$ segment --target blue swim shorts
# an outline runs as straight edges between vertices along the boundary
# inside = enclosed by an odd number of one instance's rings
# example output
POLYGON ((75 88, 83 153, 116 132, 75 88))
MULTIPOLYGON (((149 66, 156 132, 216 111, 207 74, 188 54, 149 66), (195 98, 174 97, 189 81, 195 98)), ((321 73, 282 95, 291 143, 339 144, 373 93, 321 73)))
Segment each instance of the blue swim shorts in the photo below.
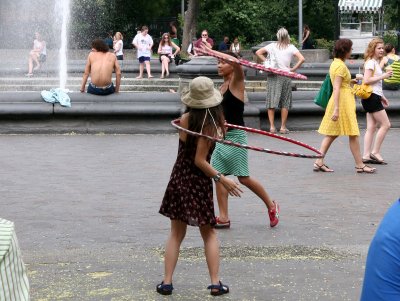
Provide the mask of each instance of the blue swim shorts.
POLYGON ((112 82, 111 84, 110 84, 104 87, 99 87, 93 84, 94 83, 89 83, 87 90, 87 94, 88 93, 96 95, 107 95, 111 94, 115 92, 115 88, 112 82))
POLYGON ((150 57, 142 56, 138 58, 139 62, 140 63, 144 63, 146 61, 150 61, 150 57))

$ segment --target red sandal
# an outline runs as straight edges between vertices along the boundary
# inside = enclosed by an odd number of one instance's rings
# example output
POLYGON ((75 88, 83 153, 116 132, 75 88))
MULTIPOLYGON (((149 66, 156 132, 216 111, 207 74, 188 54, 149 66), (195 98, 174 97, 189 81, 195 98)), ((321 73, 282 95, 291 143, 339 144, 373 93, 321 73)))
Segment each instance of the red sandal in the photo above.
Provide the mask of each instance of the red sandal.
POLYGON ((225 222, 221 222, 219 216, 217 216, 216 219, 216 223, 214 227, 214 228, 219 229, 226 229, 230 228, 230 220, 229 220, 225 222))

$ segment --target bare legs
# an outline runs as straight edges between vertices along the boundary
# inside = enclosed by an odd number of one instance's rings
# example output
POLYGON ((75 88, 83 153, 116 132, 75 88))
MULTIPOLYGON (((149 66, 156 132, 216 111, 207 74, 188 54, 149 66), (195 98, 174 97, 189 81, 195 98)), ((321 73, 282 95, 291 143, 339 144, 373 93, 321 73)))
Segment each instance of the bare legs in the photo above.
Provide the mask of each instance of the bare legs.
POLYGON ((288 116, 288 109, 286 108, 282 108, 281 111, 281 129, 279 130, 283 131, 287 130, 286 124, 288 116))
MULTIPOLYGON (((187 224, 177 220, 171 220, 171 232, 166 244, 164 263, 165 265, 165 274, 163 280, 164 284, 172 284, 172 278, 177 262, 179 255, 180 246, 186 234, 187 224)), ((204 244, 206 260, 212 284, 219 284, 219 245, 215 230, 210 225, 206 225, 199 228, 204 244)))
POLYGON ((267 109, 267 113, 270 125, 270 132, 274 133, 275 131, 276 133, 276 127, 275 129, 274 121, 275 109, 269 108, 267 109))
POLYGON ((219 243, 217 239, 216 230, 209 225, 205 225, 207 226, 200 227, 200 232, 202 236, 204 243, 205 255, 208 268, 211 281, 212 284, 219 284, 219 264, 220 260, 219 253, 219 243))
POLYGON ((164 261, 165 267, 164 284, 168 284, 172 283, 172 276, 175 269, 176 265, 179 255, 180 246, 186 234, 187 225, 180 221, 175 220, 171 220, 171 232, 166 244, 165 255, 164 261))
POLYGON ((162 69, 161 78, 165 78, 164 77, 165 72, 167 77, 169 76, 169 60, 170 60, 168 56, 162 55, 164 56, 161 56, 162 69))
POLYGON ((362 161, 362 158, 360 148, 359 137, 357 136, 349 136, 349 143, 350 149, 352 153, 353 157, 355 161, 356 167, 361 168, 365 165, 362 161))
MULTIPOLYGON (((288 114, 288 109, 286 108, 282 108, 281 111, 281 124, 280 131, 287 131, 286 122, 287 122, 288 114)), ((274 121, 275 109, 273 108, 268 108, 267 111, 269 121, 270 125, 270 132, 276 132, 276 127, 275 129, 274 121)))
POLYGON ((38 53, 32 50, 29 55, 28 66, 28 75, 29 75, 33 74, 33 70, 36 70, 40 68, 40 63, 38 59, 38 53), (34 67, 34 62, 36 65, 35 69, 34 67))
POLYGON ((148 77, 148 78, 152 78, 153 76, 151 74, 150 65, 150 61, 145 61, 146 69, 148 77))
MULTIPOLYGON (((361 157, 359 138, 358 136, 349 136, 349 146, 355 161, 355 166, 360 169, 364 168, 365 172, 372 171, 374 169, 364 165, 362 161, 362 155, 361 157)), ((338 136, 325 136, 321 143, 320 152, 326 155, 329 149, 333 142, 338 136)), ((314 165, 314 169, 319 168, 319 171, 332 172, 333 170, 327 167, 324 163, 324 159, 320 158, 315 161, 314 165)))
MULTIPOLYGON (((254 193, 261 199, 269 210, 274 209, 275 205, 262 185, 255 179, 248 176, 246 177, 238 177, 239 182, 250 189, 254 193)), ((228 209, 228 193, 221 183, 216 183, 216 189, 219 211, 219 220, 222 222, 226 222, 229 220, 228 209)))
POLYGON ((364 146, 363 159, 370 159, 370 155, 371 153, 376 156, 379 160, 383 160, 382 155, 381 157, 380 151, 383 141, 387 133, 391 126, 389 119, 385 110, 383 110, 373 113, 367 113, 366 117, 367 119, 367 127, 364 138, 364 146), (377 125, 380 125, 375 137, 375 143, 373 143, 374 137, 376 131, 377 125))
POLYGON ((229 195, 228 192, 221 183, 217 182, 216 185, 216 191, 218 204, 219 212, 219 219, 221 222, 225 222, 229 221, 228 204, 228 199, 229 195))
POLYGON ((143 77, 144 67, 144 65, 146 65, 146 69, 148 77, 148 78, 152 78, 150 66, 150 61, 144 61, 144 63, 140 63, 139 68, 139 76, 135 77, 139 79, 143 77))
MULTIPOLYGON (((322 141, 321 144, 320 148, 320 152, 326 155, 326 154, 334 140, 338 137, 336 136, 325 136, 322 141)), ((320 158, 315 161, 315 164, 318 166, 326 167, 324 164, 324 159, 322 158, 320 158)), ((323 171, 333 171, 332 169, 326 168, 327 169, 323 171)))

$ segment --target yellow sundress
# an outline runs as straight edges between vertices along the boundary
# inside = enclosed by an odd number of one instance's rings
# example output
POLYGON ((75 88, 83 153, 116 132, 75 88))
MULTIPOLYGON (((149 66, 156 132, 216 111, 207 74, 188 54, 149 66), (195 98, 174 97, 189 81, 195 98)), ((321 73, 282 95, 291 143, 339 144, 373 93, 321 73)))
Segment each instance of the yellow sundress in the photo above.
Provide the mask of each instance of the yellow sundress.
POLYGON ((360 133, 356 116, 356 105, 355 98, 351 91, 350 83, 351 77, 349 70, 345 64, 341 59, 335 58, 330 67, 329 71, 332 83, 332 86, 336 76, 339 76, 343 78, 339 94, 339 117, 337 121, 331 120, 334 110, 334 104, 333 93, 329 101, 326 110, 318 131, 321 134, 331 136, 359 136, 360 133))

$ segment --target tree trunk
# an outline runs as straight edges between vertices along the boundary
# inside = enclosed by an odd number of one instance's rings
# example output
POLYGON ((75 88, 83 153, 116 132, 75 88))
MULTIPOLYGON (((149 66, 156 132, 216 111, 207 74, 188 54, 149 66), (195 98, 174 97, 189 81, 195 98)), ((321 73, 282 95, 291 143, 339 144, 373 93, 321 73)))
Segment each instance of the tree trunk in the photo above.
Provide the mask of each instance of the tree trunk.
POLYGON ((184 21, 183 35, 182 42, 182 54, 184 55, 188 55, 187 50, 191 42, 193 37, 195 37, 197 24, 197 18, 199 10, 199 0, 188 0, 188 8, 185 14, 184 21))

